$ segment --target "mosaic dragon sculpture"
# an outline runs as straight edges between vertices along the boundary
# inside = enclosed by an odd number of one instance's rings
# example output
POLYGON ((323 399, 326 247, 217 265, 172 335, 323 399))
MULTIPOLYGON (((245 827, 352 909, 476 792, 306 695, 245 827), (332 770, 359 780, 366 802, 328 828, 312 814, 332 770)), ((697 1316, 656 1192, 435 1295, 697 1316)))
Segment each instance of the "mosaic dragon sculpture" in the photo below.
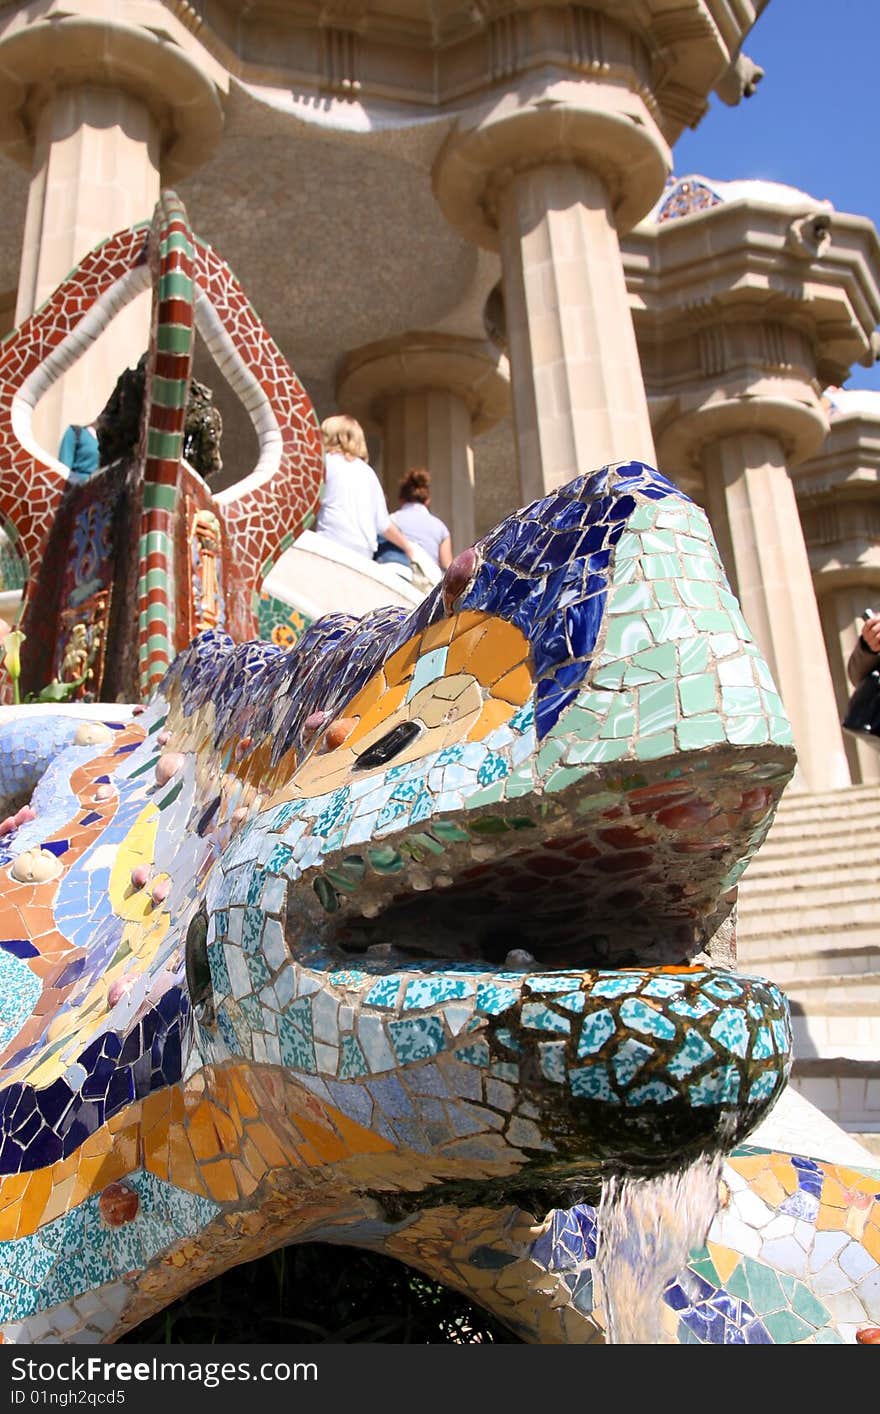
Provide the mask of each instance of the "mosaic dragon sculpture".
POLYGON ((97 707, 95 722, 26 714, 1 728, 0 788, 9 815, 0 827, 0 1041, 0 1309, 6 1341, 111 1341, 209 1276, 291 1241, 321 1240, 384 1251, 468 1294, 528 1341, 588 1343, 606 1338, 611 1301, 600 1281, 608 1191, 728 1154, 713 1226, 656 1292, 657 1339, 690 1343, 843 1342, 880 1317, 880 1174, 743 1142, 785 1087, 791 1055, 787 1003, 773 984, 731 971, 730 914, 735 883, 765 835, 794 763, 789 726, 769 673, 727 585, 704 514, 650 467, 631 462, 582 477, 514 516, 456 561, 419 609, 320 619, 292 652, 204 633, 175 661, 144 711, 97 707))

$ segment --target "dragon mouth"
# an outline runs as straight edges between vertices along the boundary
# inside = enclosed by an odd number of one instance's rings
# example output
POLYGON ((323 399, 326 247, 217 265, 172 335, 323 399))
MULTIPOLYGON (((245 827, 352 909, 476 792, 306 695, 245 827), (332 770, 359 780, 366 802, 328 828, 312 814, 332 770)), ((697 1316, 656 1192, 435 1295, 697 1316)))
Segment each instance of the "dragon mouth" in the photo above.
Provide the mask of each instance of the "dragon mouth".
POLYGON ((767 829, 787 774, 774 757, 753 760, 748 776, 731 772, 735 753, 721 749, 690 777, 670 779, 664 766, 594 782, 592 791, 566 792, 503 814, 474 810, 461 825, 435 821, 358 852, 336 857, 311 876, 312 889, 290 911, 289 944, 294 955, 304 907, 312 936, 316 927, 324 946, 350 958, 359 954, 405 966, 407 960, 513 966, 524 970, 686 965, 697 958, 728 968, 733 961, 728 929, 721 927, 732 910, 736 881, 767 829))

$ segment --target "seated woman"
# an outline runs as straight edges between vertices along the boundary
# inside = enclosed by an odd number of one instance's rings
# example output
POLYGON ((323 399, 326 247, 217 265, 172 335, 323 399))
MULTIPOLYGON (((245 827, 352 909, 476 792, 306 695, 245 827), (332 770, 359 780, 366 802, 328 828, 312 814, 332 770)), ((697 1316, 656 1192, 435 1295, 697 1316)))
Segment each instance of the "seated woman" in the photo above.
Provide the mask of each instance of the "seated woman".
POLYGON ((880 666, 880 616, 869 611, 864 621, 861 634, 854 647, 848 661, 847 672, 851 683, 856 687, 871 672, 880 666))
POLYGON ((450 532, 444 522, 430 512, 431 492, 431 473, 425 468, 412 468, 406 476, 399 487, 399 508, 393 513, 393 520, 412 542, 426 551, 441 569, 445 570, 453 558, 450 532))
POLYGON ((348 415, 335 415, 322 422, 325 458, 325 482, 315 529, 352 551, 374 558, 380 534, 401 550, 408 560, 412 558, 412 548, 406 535, 392 522, 378 477, 368 462, 366 440, 360 424, 348 415))

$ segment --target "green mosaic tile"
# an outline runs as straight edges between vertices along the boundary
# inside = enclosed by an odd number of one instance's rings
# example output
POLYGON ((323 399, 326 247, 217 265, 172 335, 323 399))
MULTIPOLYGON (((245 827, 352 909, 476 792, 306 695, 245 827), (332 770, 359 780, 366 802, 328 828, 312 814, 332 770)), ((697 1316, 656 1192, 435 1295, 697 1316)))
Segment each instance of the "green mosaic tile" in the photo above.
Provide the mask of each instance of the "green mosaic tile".
POLYGON ((639 687, 646 684, 657 683, 660 679, 656 672, 647 670, 631 665, 624 674, 623 681, 624 686, 628 688, 639 687))
POLYGON ((730 623, 725 613, 720 616, 725 620, 726 628, 722 631, 713 631, 710 640, 712 650, 719 659, 724 658, 734 653, 739 653, 743 651, 743 645, 737 636, 729 632, 730 623))
POLYGON ((708 642, 703 638, 697 638, 689 642, 680 644, 678 650, 679 671, 683 675, 699 674, 706 670, 710 662, 710 654, 708 642))
POLYGON ((687 533, 690 525, 689 515, 685 506, 678 509, 660 509, 656 515, 656 527, 674 531, 687 533))
POLYGON ((673 678, 678 670, 678 664, 675 645, 671 643, 665 643, 656 647, 645 650, 637 654, 633 661, 638 667, 655 671, 663 678, 673 678))
POLYGON ((637 739, 635 746, 635 755, 638 760, 649 760, 658 759, 673 752, 675 748, 675 731, 668 731, 637 739))
POLYGON ((627 526, 633 530, 649 530, 653 528, 659 517, 655 505, 643 504, 635 509, 628 518, 627 526))
POLYGON ((768 690, 761 688, 761 699, 765 711, 771 715, 784 715, 784 708, 781 699, 775 690, 768 690))
POLYGON ((787 718, 772 716, 769 723, 770 739, 777 744, 788 745, 793 745, 793 734, 791 724, 787 718))
POLYGON ((583 777, 582 770, 570 768, 559 768, 551 773, 544 783, 545 791, 552 792, 561 790, 583 777))
POLYGON ((592 682, 596 687, 607 688, 620 688, 625 670, 624 665, 618 661, 600 668, 593 675, 592 682))
POLYGON ((826 1324, 831 1318, 831 1314, 823 1304, 802 1283, 796 1282, 791 1302, 794 1312, 815 1327, 820 1327, 826 1324))
POLYGON ((641 619, 610 619, 603 652, 610 657, 629 657, 642 650, 653 646, 654 640, 645 622, 641 619))
POLYGON ((638 700, 639 710, 639 736, 649 736, 674 726, 678 718, 675 682, 666 682, 655 685, 650 685, 641 689, 638 700))
POLYGON ((688 579, 712 582, 717 582, 721 579, 722 573, 716 562, 706 556, 689 555, 682 557, 682 570, 684 577, 688 579))
POLYGON ((694 717, 680 723, 677 729, 677 736, 680 749, 691 750, 725 741, 725 732, 724 725, 717 714, 707 714, 703 716, 694 717))
POLYGON ((719 605, 719 592, 717 587, 708 581, 692 580, 685 580, 679 581, 679 590, 683 603, 689 607, 697 609, 717 609, 719 605))
POLYGON ((804 1340, 815 1334, 814 1328, 808 1325, 793 1313, 787 1311, 774 1313, 764 1318, 764 1323, 775 1344, 789 1344, 804 1340))
POLYGON ((539 777, 543 777, 561 758, 565 749, 566 741, 549 737, 537 755, 536 762, 536 767, 539 777))
POLYGON ((602 725, 599 734, 601 739, 616 739, 629 738, 633 736, 636 728, 635 713, 634 707, 629 705, 626 698, 615 704, 602 725))
POLYGON ((571 747, 567 754, 567 761, 571 764, 584 764, 590 762, 605 762, 618 760, 627 755, 629 747, 628 741, 604 740, 596 740, 591 742, 581 743, 571 747))
POLYGON ((696 539, 702 542, 711 541, 711 532, 707 517, 696 508, 688 509, 687 516, 689 533, 696 539))
POLYGON ((681 534, 676 537, 678 553, 701 557, 705 555, 705 543, 700 540, 692 538, 688 535, 681 534))
POLYGON ((532 790, 534 785, 522 786, 521 790, 509 790, 510 781, 492 781, 491 785, 479 790, 472 795, 463 797, 465 810, 473 810, 482 805, 497 805, 498 800, 504 800, 506 795, 525 795, 526 790, 532 790))
POLYGON ((714 1264, 710 1256, 706 1255, 695 1259, 691 1259, 688 1264, 693 1270, 713 1285, 717 1287, 722 1284, 714 1264))
MULTIPOLYGON (((645 532, 641 535, 641 539, 644 557, 660 554, 666 554, 675 555, 677 548, 675 535, 671 530, 663 529, 654 529, 645 532)), ((680 566, 676 564, 676 573, 680 573, 680 566)))
POLYGON ((610 692, 588 691, 582 694, 575 706, 570 709, 563 719, 566 737, 584 735, 591 736, 596 732, 597 720, 603 718, 614 702, 618 700, 619 694, 610 692))
POLYGON ((824 1329, 817 1334, 813 1343, 816 1344, 833 1344, 837 1345, 846 1343, 842 1335, 832 1329, 824 1329))
POLYGON ((751 1294, 746 1277, 745 1264, 746 1259, 742 1260, 734 1269, 724 1284, 725 1290, 732 1296, 738 1299, 751 1301, 751 1294))
POLYGON ((529 767, 520 769, 514 772, 504 781, 497 783, 506 787, 505 795, 509 799, 515 799, 530 793, 534 790, 534 777, 532 769, 529 767))
POLYGON ((719 680, 724 687, 746 687, 753 688, 754 684, 753 667, 753 659, 748 655, 744 653, 720 663, 718 670, 719 680))
POLYGON ((610 615, 635 612, 656 607, 652 585, 644 581, 640 581, 621 588, 615 587, 610 601, 609 610, 610 615))
POLYGON ((642 549, 640 537, 627 531, 620 537, 615 550, 615 574, 620 561, 634 558, 641 559, 642 549))
POLYGON ((693 615, 695 627, 701 632, 707 632, 714 635, 727 635, 733 638, 738 649, 740 646, 739 639, 729 634, 731 621, 726 611, 722 610, 713 610, 702 609, 693 611, 693 615))
POLYGON ((658 606, 662 608, 668 608, 681 607, 682 599, 678 592, 675 582, 656 578, 653 582, 654 595, 658 606))
POLYGON ((742 716, 729 717, 727 721, 727 738, 731 743, 739 745, 762 744, 769 739, 769 725, 766 716, 742 716))
POLYGON ((691 675, 681 678, 678 685, 682 713, 686 716, 693 716, 700 713, 714 711, 717 706, 717 681, 714 673, 707 672, 697 675, 691 675))
POLYGON ((769 667, 766 662, 762 657, 758 657, 756 663, 757 676, 759 684, 769 692, 776 692, 776 685, 769 667))
POLYGON ((785 1294, 775 1271, 760 1263, 746 1257, 744 1264, 746 1278, 751 1296, 751 1303, 761 1316, 781 1311, 788 1306, 785 1294))
POLYGON ((723 686, 721 691, 722 701, 722 710, 725 715, 746 715, 761 714, 763 706, 759 690, 754 687, 723 686))
POLYGON ((643 571, 646 577, 651 580, 666 579, 678 579, 681 574, 681 567, 677 557, 672 554, 647 554, 643 562, 643 571))
POLYGON ((666 610, 655 610, 645 614, 645 619, 656 641, 676 640, 689 638, 693 637, 693 625, 690 614, 684 609, 668 609, 666 610))

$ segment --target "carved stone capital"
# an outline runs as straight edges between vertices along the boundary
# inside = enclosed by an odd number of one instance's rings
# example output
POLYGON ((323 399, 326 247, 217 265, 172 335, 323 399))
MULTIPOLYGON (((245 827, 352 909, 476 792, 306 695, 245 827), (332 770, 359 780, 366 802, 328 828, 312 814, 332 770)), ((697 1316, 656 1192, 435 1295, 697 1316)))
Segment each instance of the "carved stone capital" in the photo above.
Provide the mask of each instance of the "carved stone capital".
POLYGON ((626 232, 649 210, 661 193, 671 162, 669 149, 640 90, 588 79, 577 82, 563 80, 534 87, 531 93, 510 93, 463 116, 440 151, 432 174, 434 194, 449 223, 477 245, 498 250, 498 195, 513 174, 546 164, 571 163, 593 170, 605 184, 618 232, 626 232))
POLYGON ((170 36, 112 19, 57 14, 46 20, 36 20, 0 36, 0 152, 25 166, 31 166, 37 118, 47 99, 58 89, 101 86, 120 90, 142 100, 152 112, 160 135, 163 181, 175 182, 209 159, 220 137, 224 117, 218 90, 212 78, 170 36))
POLYGON ((478 436, 497 424, 509 411, 510 389, 508 360, 492 342, 432 333, 411 333, 400 338, 367 345, 348 354, 342 363, 337 380, 337 399, 340 406, 371 425, 381 424, 388 402, 397 395, 422 391, 447 391, 460 399, 467 407, 472 420, 472 435, 478 436))

